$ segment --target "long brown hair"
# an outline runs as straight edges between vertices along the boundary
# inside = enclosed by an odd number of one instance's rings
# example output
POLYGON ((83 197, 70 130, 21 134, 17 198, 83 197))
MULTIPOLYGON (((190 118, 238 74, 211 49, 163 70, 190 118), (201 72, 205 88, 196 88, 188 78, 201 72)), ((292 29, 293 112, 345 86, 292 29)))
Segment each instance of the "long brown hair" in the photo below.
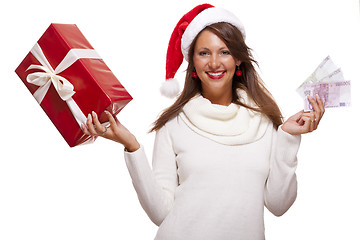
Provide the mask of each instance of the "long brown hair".
MULTIPOLYGON (((211 31, 224 41, 234 59, 241 61, 240 70, 244 73, 239 77, 234 74, 232 88, 232 102, 234 103, 265 115, 272 121, 275 128, 276 128, 283 123, 283 118, 280 110, 269 91, 266 88, 263 83, 254 66, 259 64, 253 59, 250 48, 246 45, 243 37, 240 31, 230 23, 220 22, 208 26, 201 31, 207 30, 211 31), (243 104, 240 100, 235 90, 239 88, 245 90, 249 97, 254 101, 257 106, 256 108, 243 104)), ((181 112, 184 105, 197 94, 202 92, 201 81, 192 77, 192 73, 194 69, 193 55, 196 41, 201 32, 200 32, 191 44, 189 51, 189 59, 186 74, 184 88, 182 92, 176 100, 173 105, 163 111, 159 117, 155 122, 150 132, 158 130, 167 123, 166 122, 175 117, 181 112)))

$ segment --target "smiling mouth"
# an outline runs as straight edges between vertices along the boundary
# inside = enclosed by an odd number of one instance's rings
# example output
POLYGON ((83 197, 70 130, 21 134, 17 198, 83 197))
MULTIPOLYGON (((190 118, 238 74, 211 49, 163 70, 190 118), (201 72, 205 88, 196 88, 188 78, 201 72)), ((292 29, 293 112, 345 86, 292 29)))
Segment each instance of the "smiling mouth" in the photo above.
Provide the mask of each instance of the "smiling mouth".
POLYGON ((214 72, 206 72, 208 76, 212 79, 219 79, 223 77, 224 76, 226 71, 218 71, 214 72))

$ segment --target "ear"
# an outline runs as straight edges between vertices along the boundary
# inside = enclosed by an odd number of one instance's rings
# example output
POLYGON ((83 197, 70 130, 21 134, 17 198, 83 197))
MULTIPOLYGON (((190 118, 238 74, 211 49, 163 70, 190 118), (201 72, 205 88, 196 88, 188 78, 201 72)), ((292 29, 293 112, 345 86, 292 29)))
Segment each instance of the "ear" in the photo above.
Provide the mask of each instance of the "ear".
POLYGON ((236 60, 235 62, 236 66, 240 66, 241 63, 243 63, 239 60, 236 60))

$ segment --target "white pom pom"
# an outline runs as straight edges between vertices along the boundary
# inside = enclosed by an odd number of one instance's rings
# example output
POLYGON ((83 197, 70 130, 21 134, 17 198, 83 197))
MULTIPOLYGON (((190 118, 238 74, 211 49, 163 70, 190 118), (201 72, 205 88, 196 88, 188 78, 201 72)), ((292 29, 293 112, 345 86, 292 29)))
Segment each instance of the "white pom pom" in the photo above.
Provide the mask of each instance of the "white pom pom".
POLYGON ((178 79, 173 78, 165 81, 162 85, 160 89, 161 94, 164 96, 169 97, 167 98, 172 98, 176 97, 180 90, 179 84, 177 80, 178 79))

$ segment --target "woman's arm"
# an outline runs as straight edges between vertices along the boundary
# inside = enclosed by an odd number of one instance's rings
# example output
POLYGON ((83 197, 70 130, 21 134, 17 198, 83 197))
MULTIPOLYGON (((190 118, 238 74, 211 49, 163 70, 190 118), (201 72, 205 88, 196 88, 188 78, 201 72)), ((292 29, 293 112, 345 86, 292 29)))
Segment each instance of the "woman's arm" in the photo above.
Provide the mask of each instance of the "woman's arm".
POLYGON ((175 159, 175 154, 165 125, 156 134, 154 146, 152 168, 151 169, 142 146, 138 151, 131 153, 125 151, 125 158, 128 169, 132 178, 133 184, 138 196, 140 202, 143 208, 150 218, 156 225, 160 225, 172 208, 174 200, 175 190, 178 185, 177 170, 175 159))
POLYGON ((149 217, 156 225, 160 225, 168 214, 172 207, 174 199, 175 189, 178 185, 177 174, 177 169, 175 159, 175 154, 173 150, 171 140, 166 129, 166 125, 159 130, 156 134, 153 155, 153 168, 151 168, 143 147, 137 141, 133 134, 128 130, 116 119, 108 112, 106 113, 109 119, 110 125, 107 129, 101 125, 95 113, 89 114, 86 126, 82 126, 84 133, 93 136, 100 136, 123 144, 125 148, 125 159, 132 181, 140 202, 149 217))
POLYGON ((308 133, 316 130, 322 117, 325 112, 324 104, 318 95, 315 99, 308 97, 315 111, 306 113, 308 112, 301 111, 291 117, 281 126, 274 132, 273 139, 272 153, 270 163, 270 170, 265 189, 265 205, 274 215, 279 216, 285 213, 291 206, 296 199, 297 191, 297 183, 295 171, 297 166, 297 154, 300 143, 300 135, 308 133))
POLYGON ((301 137, 291 135, 285 132, 279 126, 279 130, 273 132, 272 151, 270 162, 270 169, 265 188, 265 205, 271 213, 277 216, 283 215, 291 206, 295 200, 297 195, 297 181, 295 172, 297 165, 297 153, 299 148, 301 137))
POLYGON ((101 123, 99 122, 97 114, 94 112, 88 115, 86 125, 84 124, 81 125, 82 131, 86 134, 92 136, 100 136, 105 138, 122 144, 127 150, 131 152, 135 151, 140 148, 140 145, 133 134, 116 119, 112 116, 110 112, 106 111, 105 112, 109 120, 110 126, 107 128, 101 125, 101 123))

